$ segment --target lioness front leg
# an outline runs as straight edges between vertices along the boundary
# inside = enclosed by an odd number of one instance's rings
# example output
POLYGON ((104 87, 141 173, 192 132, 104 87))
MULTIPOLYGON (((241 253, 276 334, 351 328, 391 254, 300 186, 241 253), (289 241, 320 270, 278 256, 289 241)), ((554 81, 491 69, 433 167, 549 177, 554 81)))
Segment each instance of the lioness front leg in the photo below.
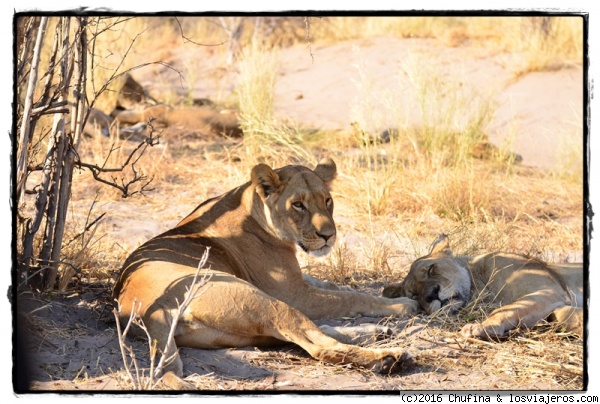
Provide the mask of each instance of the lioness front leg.
POLYGON ((350 286, 343 285, 341 286, 329 281, 324 281, 313 277, 307 274, 303 274, 303 279, 305 283, 311 286, 323 289, 330 290, 339 290, 354 291, 350 286))
POLYGON ((347 344, 360 345, 368 343, 374 343, 381 340, 389 338, 393 335, 391 328, 377 324, 362 324, 357 326, 336 326, 320 325, 319 328, 327 335, 343 343, 347 344))
POLYGON ((320 319, 362 316, 381 317, 393 316, 400 319, 412 317, 421 311, 420 306, 417 301, 405 297, 391 298, 379 297, 356 291, 336 290, 324 290, 306 285, 301 294, 297 294, 295 299, 288 302, 312 319, 320 319))

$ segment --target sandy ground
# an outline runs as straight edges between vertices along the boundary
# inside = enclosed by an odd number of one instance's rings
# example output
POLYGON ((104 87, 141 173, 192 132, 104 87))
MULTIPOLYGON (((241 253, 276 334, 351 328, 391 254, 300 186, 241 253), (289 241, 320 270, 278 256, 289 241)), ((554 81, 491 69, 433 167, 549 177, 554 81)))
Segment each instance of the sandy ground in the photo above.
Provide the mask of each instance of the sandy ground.
MULTIPOLYGON (((357 100, 369 93, 375 103, 394 97, 396 104, 405 108, 406 125, 419 125, 418 107, 403 101, 413 89, 402 70, 405 62, 415 57, 430 61, 433 68, 454 77, 464 73, 465 84, 482 91, 495 91, 499 105, 488 132, 490 140, 499 143, 508 136, 515 136, 514 151, 522 155, 524 164, 545 168, 550 167, 561 144, 556 137, 579 131, 583 104, 583 79, 581 66, 514 78, 507 56, 475 48, 447 48, 432 40, 379 38, 327 46, 300 46, 280 51, 281 68, 275 90, 275 106, 277 115, 307 127, 347 131, 355 116, 352 107, 357 100), (358 74, 361 70, 373 85, 367 93, 358 74)), ((208 390, 248 389, 253 390, 433 390, 523 389, 550 390, 567 388, 559 371, 555 378, 519 380, 509 368, 503 375, 491 377, 494 362, 487 345, 464 348, 439 340, 417 322, 391 322, 399 339, 403 339, 412 352, 424 354, 413 370, 400 377, 381 376, 355 369, 341 369, 318 363, 297 348, 267 349, 248 348, 211 351, 181 349, 187 378, 208 390), (468 376, 452 373, 450 363, 461 360, 464 354, 478 364, 468 376), (444 367, 435 362, 435 354, 444 359, 444 367)), ((106 289, 92 289, 79 294, 53 299, 25 295, 21 303, 29 315, 29 329, 34 331, 28 345, 34 354, 32 379, 34 388, 41 390, 112 390, 125 388, 127 384, 115 371, 123 367, 106 289), (52 326, 52 332, 43 331, 48 321, 52 326)), ((174 49, 170 63, 178 64, 184 58, 204 61, 197 73, 208 78, 194 89, 194 97, 226 98, 234 87, 235 71, 216 71, 217 61, 204 54, 204 49, 174 49)), ((108 235, 123 245, 133 246, 158 232, 156 228, 140 223, 115 223, 108 235), (132 228, 140 230, 133 236, 132 228)), ((161 92, 156 75, 164 74, 163 84, 169 82, 169 71, 146 69, 135 77, 153 92, 161 92)), ((385 122, 386 112, 382 105, 380 118, 373 124, 382 128, 398 126, 398 122, 385 122)), ((144 341, 131 341, 141 359, 145 349, 144 341)), ((379 293, 381 285, 372 285, 364 290, 369 293, 379 293)), ((183 207, 181 212, 169 213, 176 217, 186 214, 190 207, 183 207)), ((571 388, 581 388, 581 380, 571 388)), ((377 319, 357 319, 358 322, 377 319)))

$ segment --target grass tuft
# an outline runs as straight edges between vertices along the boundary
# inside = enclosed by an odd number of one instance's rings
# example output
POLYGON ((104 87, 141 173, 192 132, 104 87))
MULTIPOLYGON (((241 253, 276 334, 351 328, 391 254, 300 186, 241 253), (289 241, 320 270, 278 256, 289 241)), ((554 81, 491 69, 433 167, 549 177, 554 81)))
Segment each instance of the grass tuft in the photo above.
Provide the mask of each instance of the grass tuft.
POLYGON ((277 76, 277 60, 274 51, 265 49, 255 41, 252 46, 244 49, 239 59, 239 79, 237 89, 239 100, 240 125, 244 133, 244 138, 240 148, 244 161, 251 165, 260 162, 268 162, 277 165, 282 165, 288 162, 315 164, 317 159, 301 144, 302 138, 300 130, 284 123, 273 115, 273 98, 275 81, 277 76))

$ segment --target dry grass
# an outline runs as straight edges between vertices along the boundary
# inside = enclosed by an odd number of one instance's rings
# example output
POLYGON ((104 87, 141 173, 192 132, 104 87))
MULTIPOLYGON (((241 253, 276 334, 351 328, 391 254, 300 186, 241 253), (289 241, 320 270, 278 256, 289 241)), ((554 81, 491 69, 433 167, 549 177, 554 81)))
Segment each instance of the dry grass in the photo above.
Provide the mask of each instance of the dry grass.
POLYGON ((244 133, 244 138, 238 150, 238 155, 248 168, 259 162, 264 162, 276 166, 281 166, 289 162, 315 164, 316 158, 301 144, 302 135, 299 129, 292 127, 273 116, 273 102, 275 81, 277 74, 276 54, 272 50, 266 49, 255 41, 251 47, 245 49, 240 56, 239 65, 239 77, 237 92, 239 100, 240 120, 240 126, 244 133))
POLYGON ((513 57, 512 63, 515 67, 515 77, 531 72, 549 70, 555 70, 576 63, 581 63, 583 59, 583 43, 582 39, 583 27, 583 17, 534 17, 523 20, 510 21, 507 30, 512 33, 500 43, 507 49, 513 57))
POLYGON ((403 38, 436 38, 447 46, 459 46, 471 44, 502 51, 509 55, 514 66, 516 76, 529 72, 556 69, 572 63, 581 63, 583 56, 583 18, 578 16, 556 17, 434 17, 413 16, 415 17, 332 17, 319 19, 312 22, 312 36, 315 41, 329 43, 343 40, 358 39, 387 35, 391 35, 403 38))
MULTIPOLYGON (((413 55, 404 62, 400 72, 408 78, 411 88, 411 99, 415 101, 419 109, 421 126, 415 130, 400 124, 418 155, 423 155, 435 163, 455 165, 463 165, 467 163, 474 147, 486 139, 485 130, 494 113, 496 95, 492 89, 483 89, 474 87, 465 73, 460 71, 461 67, 456 71, 443 73, 434 68, 432 63, 423 56, 413 55)), ((432 59, 428 54, 427 59, 432 59)))
MULTIPOLYGON (((542 17, 426 17, 422 16, 402 17, 386 17, 369 16, 365 17, 333 17, 311 18, 309 22, 310 31, 307 36, 305 17, 266 18, 260 19, 250 18, 242 19, 241 44, 250 43, 255 39, 268 46, 286 46, 298 43, 305 43, 309 39, 316 43, 332 43, 347 40, 389 35, 404 38, 436 38, 447 46, 460 46, 468 43, 491 47, 519 57, 529 62, 532 72, 539 68, 554 68, 565 63, 580 62, 583 54, 583 44, 581 38, 583 19, 578 16, 547 17, 552 20, 550 24, 544 23, 542 17)), ((97 26, 101 29, 116 21, 120 21, 119 28, 111 31, 104 37, 102 45, 108 45, 116 52, 113 58, 107 53, 99 54, 101 60, 117 60, 135 37, 139 44, 131 53, 132 59, 145 60, 148 54, 142 51, 150 46, 156 49, 168 49, 185 42, 211 45, 227 43, 229 36, 228 30, 236 25, 235 17, 180 17, 176 19, 165 17, 137 17, 132 19, 116 18, 100 20, 97 26)), ((227 46, 211 48, 215 52, 227 54, 227 46)), ((100 46, 97 51, 105 52, 106 46, 100 46)))
POLYGON ((424 55, 415 54, 404 60, 399 73, 409 84, 408 100, 396 98, 386 90, 379 92, 372 86, 376 78, 368 76, 359 52, 355 51, 357 76, 356 83, 359 95, 353 106, 353 130, 351 144, 347 146, 341 171, 353 174, 344 177, 348 192, 359 196, 353 199, 368 215, 380 216, 399 211, 408 211, 430 207, 437 215, 458 220, 468 220, 494 208, 496 182, 504 181, 502 172, 509 172, 512 166, 506 147, 500 148, 489 163, 482 165, 473 160, 473 152, 480 143, 487 141, 485 129, 494 113, 496 94, 492 91, 484 92, 470 85, 468 80, 460 72, 444 73, 435 70, 424 55), (410 126, 402 111, 408 109, 402 105, 416 105, 419 126, 410 126), (385 144, 381 137, 384 119, 397 122, 397 128, 389 131, 385 144), (403 193, 392 192, 397 188, 405 189, 403 193))
POLYGON ((581 184, 583 176, 585 146, 582 153, 581 133, 583 132, 583 120, 580 114, 574 114, 572 122, 571 129, 562 133, 556 133, 556 137, 559 139, 560 145, 556 158, 556 163, 551 171, 551 176, 559 181, 571 182, 574 184, 581 184))

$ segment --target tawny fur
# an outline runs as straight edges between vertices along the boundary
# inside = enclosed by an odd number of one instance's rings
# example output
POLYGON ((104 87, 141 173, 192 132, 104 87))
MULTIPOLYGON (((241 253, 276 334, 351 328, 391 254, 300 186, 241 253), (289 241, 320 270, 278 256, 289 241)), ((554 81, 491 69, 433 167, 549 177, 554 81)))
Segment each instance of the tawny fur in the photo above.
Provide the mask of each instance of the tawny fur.
POLYGON ((484 322, 467 324, 461 330, 462 336, 486 339, 496 339, 504 336, 510 331, 517 328, 531 328, 543 320, 547 319, 557 322, 561 328, 583 337, 583 267, 582 263, 568 264, 554 264, 520 255, 498 252, 480 255, 476 257, 454 256, 450 250, 448 237, 442 236, 434 242, 428 255, 418 259, 412 264, 409 273, 401 283, 384 288, 383 297, 407 297, 417 300, 425 311, 430 314, 442 308, 453 313, 476 297, 483 301, 500 305, 484 322))

